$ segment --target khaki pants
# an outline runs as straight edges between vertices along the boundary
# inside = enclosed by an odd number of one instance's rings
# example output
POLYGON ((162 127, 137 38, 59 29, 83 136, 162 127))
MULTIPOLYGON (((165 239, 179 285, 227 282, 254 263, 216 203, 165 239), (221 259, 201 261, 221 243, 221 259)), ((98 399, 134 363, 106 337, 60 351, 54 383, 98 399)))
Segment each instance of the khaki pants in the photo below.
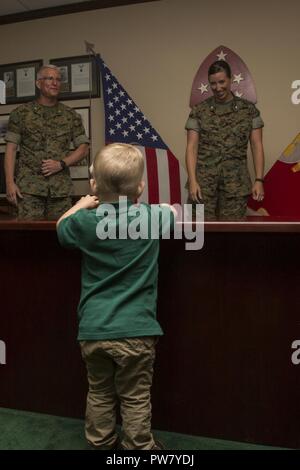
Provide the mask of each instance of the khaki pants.
POLYGON ((85 431, 87 440, 93 447, 105 450, 115 447, 118 437, 116 431, 116 408, 119 403, 122 420, 122 437, 121 444, 124 449, 151 449, 155 446, 151 428, 151 411, 150 390, 152 382, 156 337, 145 337, 141 338, 131 338, 116 340, 94 341, 80 341, 82 355, 86 363, 88 375, 89 389, 87 398, 86 419, 85 431))

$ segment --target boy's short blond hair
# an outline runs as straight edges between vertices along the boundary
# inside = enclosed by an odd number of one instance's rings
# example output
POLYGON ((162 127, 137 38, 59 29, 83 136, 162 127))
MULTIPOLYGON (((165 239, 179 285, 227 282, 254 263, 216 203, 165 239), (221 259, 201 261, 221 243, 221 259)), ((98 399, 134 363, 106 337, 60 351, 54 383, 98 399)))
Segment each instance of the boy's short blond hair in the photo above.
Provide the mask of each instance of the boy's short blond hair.
POLYGON ((114 143, 106 146, 96 154, 91 170, 92 176, 96 183, 96 189, 97 195, 101 198, 113 195, 126 196, 129 198, 137 198, 139 186, 142 180, 144 169, 144 161, 143 156, 139 149, 133 145, 120 143, 114 143))

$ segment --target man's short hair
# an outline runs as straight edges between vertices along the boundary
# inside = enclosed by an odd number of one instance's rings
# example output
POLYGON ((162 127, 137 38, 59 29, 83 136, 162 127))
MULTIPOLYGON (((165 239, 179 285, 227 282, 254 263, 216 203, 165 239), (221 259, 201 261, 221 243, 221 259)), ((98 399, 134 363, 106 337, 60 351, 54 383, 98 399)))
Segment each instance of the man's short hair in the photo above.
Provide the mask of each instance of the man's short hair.
POLYGON ((95 180, 97 188, 96 192, 100 199, 106 196, 114 195, 125 196, 129 198, 137 198, 138 186, 142 180, 144 168, 144 159, 140 150, 135 146, 129 144, 115 143, 106 146, 96 154, 91 170, 91 176, 95 180))
POLYGON ((42 66, 41 66, 37 72, 37 80, 43 78, 43 74, 45 69, 50 69, 54 70, 60 74, 60 69, 56 66, 52 64, 47 64, 42 66))

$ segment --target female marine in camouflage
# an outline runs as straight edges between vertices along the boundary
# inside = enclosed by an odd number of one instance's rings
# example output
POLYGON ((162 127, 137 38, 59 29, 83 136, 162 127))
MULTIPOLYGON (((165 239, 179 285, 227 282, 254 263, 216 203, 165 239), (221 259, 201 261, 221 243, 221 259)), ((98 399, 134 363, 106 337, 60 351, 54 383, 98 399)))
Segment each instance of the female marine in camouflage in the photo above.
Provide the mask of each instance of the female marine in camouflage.
POLYGON ((264 196, 263 182, 264 162, 264 155, 262 141, 262 128, 264 124, 257 109, 254 104, 233 95, 231 91, 231 69, 226 61, 217 61, 209 67, 208 76, 213 96, 193 107, 187 122, 188 139, 186 155, 186 162, 188 174, 189 201, 194 203, 204 202, 205 219, 239 219, 245 217, 247 205, 247 197, 252 193, 254 200, 261 200, 264 196), (256 175, 255 183, 252 187, 247 166, 247 151, 249 139, 251 147, 256 175))

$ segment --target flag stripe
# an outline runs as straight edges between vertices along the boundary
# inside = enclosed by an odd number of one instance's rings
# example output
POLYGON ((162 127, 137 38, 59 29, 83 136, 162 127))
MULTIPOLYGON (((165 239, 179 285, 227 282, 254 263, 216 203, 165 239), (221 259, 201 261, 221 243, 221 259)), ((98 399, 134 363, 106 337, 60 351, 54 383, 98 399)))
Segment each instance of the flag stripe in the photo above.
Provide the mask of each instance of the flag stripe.
POLYGON ((159 192, 159 203, 170 203, 170 198, 169 175, 169 167, 167 155, 167 151, 163 149, 156 149, 156 155, 158 172, 159 192))
POLYGON ((148 179, 148 200, 149 204, 155 204, 159 203, 159 195, 158 174, 158 169, 157 164, 156 153, 155 149, 151 148, 146 148, 146 160, 148 179))
POLYGON ((185 170, 183 166, 180 164, 179 163, 180 177, 181 195, 181 199, 175 202, 181 203, 183 205, 187 203, 188 196, 188 192, 186 188, 185 187, 187 179, 187 175, 185 170))
POLYGON ((169 170, 170 192, 170 203, 173 204, 179 201, 181 201, 181 196, 180 179, 179 162, 169 150, 167 151, 169 170))
POLYGON ((148 203, 149 196, 148 195, 148 178, 147 165, 145 148, 140 146, 138 147, 142 154, 143 154, 145 166, 144 164, 144 170, 143 179, 145 183, 145 187, 143 192, 140 198, 140 201, 143 202, 148 203))

